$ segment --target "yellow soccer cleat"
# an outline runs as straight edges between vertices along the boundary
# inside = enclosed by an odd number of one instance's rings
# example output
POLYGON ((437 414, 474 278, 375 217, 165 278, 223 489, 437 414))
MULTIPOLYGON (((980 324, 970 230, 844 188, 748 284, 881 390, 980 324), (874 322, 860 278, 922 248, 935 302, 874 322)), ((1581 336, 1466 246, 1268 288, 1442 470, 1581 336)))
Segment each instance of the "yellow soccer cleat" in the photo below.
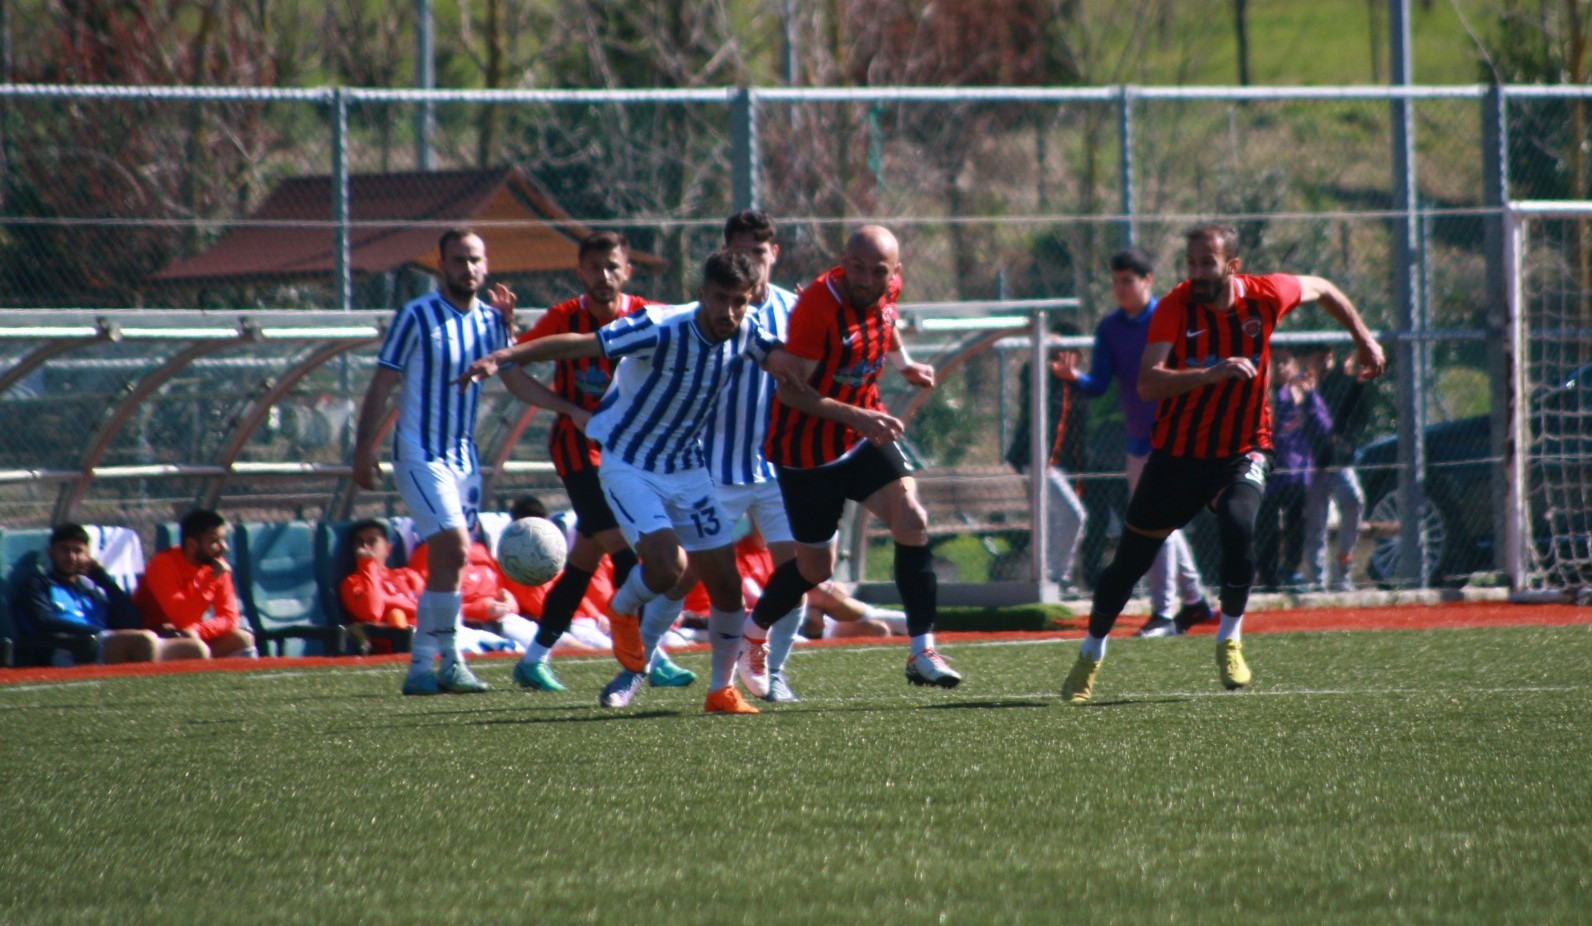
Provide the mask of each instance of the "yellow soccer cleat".
POLYGON ((1061 696, 1064 702, 1079 705, 1087 704, 1091 700, 1093 687, 1102 660, 1091 659, 1080 654, 1062 685, 1061 696))
POLYGON ((1216 659, 1222 683, 1227 690, 1236 690, 1249 685, 1252 679, 1252 674, 1243 657, 1241 643, 1232 639, 1217 643, 1216 659))

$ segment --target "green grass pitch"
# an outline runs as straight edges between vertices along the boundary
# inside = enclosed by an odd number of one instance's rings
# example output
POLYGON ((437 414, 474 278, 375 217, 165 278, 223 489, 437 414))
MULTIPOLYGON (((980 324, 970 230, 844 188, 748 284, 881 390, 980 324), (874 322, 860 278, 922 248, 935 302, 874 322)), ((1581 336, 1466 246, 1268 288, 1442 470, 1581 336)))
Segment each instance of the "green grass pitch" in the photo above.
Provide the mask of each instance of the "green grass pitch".
MULTIPOLYGON (((475 697, 399 698, 400 667, 205 674, 0 687, 0 923, 156 923, 813 923, 1576 923, 1592 908, 1592 632, 1571 628, 1250 635, 1245 647, 1257 681, 1244 693, 1219 690, 1210 637, 1114 641, 1090 708, 1063 707, 1055 695, 1075 641, 944 646, 969 681, 952 693, 908 688, 902 646, 798 650, 790 670, 802 702, 746 718, 702 715, 703 689, 645 691, 633 709, 600 711, 594 698, 614 665, 607 659, 559 660, 568 695, 524 694, 511 686, 507 660, 476 663, 495 692, 475 697)), ((705 654, 682 659, 705 673, 705 654)))

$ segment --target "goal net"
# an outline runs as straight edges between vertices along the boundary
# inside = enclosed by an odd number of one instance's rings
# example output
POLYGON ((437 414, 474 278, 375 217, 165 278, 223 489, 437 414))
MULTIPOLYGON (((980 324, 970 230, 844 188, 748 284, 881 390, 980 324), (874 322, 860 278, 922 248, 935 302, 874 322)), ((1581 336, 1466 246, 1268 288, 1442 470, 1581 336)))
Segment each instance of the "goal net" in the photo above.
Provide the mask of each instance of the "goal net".
POLYGON ((1585 599, 1592 586, 1592 410, 1592 202, 1516 202, 1508 210, 1510 286, 1510 343, 1515 381, 1511 424, 1513 443, 1523 451, 1506 457, 1512 505, 1507 552, 1519 591, 1564 591, 1585 599))

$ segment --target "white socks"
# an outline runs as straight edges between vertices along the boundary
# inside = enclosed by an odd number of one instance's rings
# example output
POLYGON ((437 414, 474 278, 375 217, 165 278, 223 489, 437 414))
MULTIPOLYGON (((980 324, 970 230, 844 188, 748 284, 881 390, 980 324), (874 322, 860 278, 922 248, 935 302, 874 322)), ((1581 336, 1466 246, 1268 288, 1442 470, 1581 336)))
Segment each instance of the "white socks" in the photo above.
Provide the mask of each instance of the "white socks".
POLYGON ((643 580, 644 564, 639 564, 633 568, 623 584, 613 595, 611 601, 611 609, 618 614, 638 614, 644 605, 659 594, 648 589, 643 580))
POLYGON ((1230 639, 1241 642, 1241 622, 1243 618, 1242 614, 1230 617, 1224 613, 1219 613, 1219 619, 1220 623, 1217 635, 1217 642, 1221 643, 1230 639))
POLYGON ((450 668, 461 659, 456 642, 456 632, 462 606, 462 594, 426 591, 420 597, 417 604, 417 625, 413 638, 411 654, 411 673, 431 671, 433 658, 441 655, 443 669, 450 668))
POLYGON ((910 655, 914 658, 934 648, 934 637, 932 631, 918 636, 910 637, 910 655))
POLYGON ((641 634, 649 669, 668 656, 659 643, 683 611, 684 599, 675 600, 665 595, 659 595, 643 606, 641 624, 641 634))
POLYGON ((742 623, 744 619, 744 611, 725 612, 715 608, 709 608, 708 629, 711 645, 711 676, 709 692, 717 691, 733 683, 736 663, 742 641, 742 623))
POLYGON ((1097 661, 1103 660, 1106 654, 1108 637, 1095 637, 1086 633, 1080 649, 1081 656, 1097 661))
POLYGON ((769 630, 767 640, 769 648, 767 663, 770 673, 782 671, 792 649, 806 610, 804 600, 775 623, 769 630))

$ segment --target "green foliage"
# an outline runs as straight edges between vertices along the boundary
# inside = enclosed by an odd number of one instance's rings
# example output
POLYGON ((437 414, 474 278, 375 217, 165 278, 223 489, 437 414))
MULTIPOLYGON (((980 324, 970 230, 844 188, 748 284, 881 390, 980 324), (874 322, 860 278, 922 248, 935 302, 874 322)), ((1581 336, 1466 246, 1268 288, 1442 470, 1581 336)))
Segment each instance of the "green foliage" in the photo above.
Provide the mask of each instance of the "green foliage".
MULTIPOLYGON (((597 709, 594 694, 615 669, 610 659, 557 659, 568 694, 530 695, 512 688, 507 660, 476 662, 495 691, 475 697, 399 698, 400 665, 278 672, 219 672, 0 688, 0 797, 14 811, 0 816, 0 919, 10 924, 647 922, 1070 923, 1291 924, 1581 922, 1592 901, 1592 789, 1584 772, 1592 634, 1573 627, 1247 636, 1255 690, 1232 695, 1216 683, 1209 637, 1114 641, 1091 708, 1061 707, 1055 695, 1075 645, 942 645, 968 680, 953 693, 909 688, 900 676, 904 646, 799 650, 790 668, 801 702, 742 719, 702 715, 702 689, 647 689, 630 710, 597 709)), ((706 655, 681 660, 705 673, 706 655)))

